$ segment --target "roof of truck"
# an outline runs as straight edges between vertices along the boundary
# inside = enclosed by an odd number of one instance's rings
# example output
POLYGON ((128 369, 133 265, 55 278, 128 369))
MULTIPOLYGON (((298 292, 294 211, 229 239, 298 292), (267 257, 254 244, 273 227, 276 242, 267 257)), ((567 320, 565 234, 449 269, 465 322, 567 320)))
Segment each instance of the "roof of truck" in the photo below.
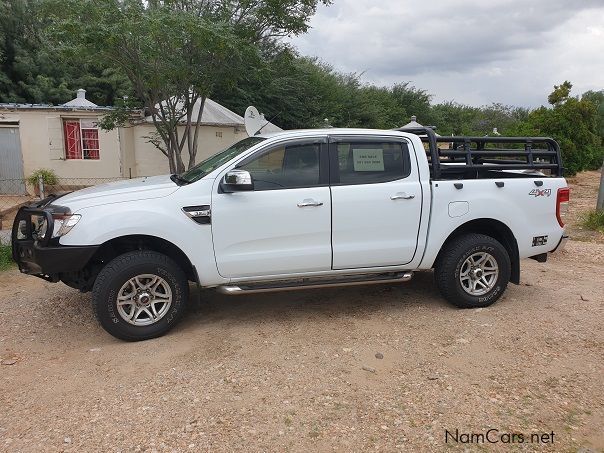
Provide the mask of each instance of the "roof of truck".
POLYGON ((278 132, 273 132, 261 134, 257 136, 264 138, 290 137, 302 136, 311 136, 332 135, 336 134, 343 135, 343 134, 358 135, 368 134, 375 135, 380 135, 405 136, 409 134, 393 130, 370 129, 356 128, 324 128, 320 129, 304 129, 286 130, 278 132))

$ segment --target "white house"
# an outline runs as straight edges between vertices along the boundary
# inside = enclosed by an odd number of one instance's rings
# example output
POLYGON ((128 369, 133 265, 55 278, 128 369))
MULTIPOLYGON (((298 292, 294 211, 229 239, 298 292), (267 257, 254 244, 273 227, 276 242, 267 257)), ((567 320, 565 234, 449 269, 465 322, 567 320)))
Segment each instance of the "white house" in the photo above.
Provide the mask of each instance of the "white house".
MULTIPOLYGON (((113 108, 98 106, 85 98, 85 90, 79 89, 74 99, 60 106, 32 104, 0 104, 0 192, 5 193, 15 192, 24 194, 25 184, 1 184, 4 180, 22 180, 39 168, 52 169, 61 180, 147 176, 169 173, 168 159, 149 142, 147 137, 155 130, 150 118, 134 115, 131 126, 108 131, 101 130, 96 123, 113 108)), ((205 105, 200 123, 197 162, 247 136, 242 117, 208 98, 205 105)), ((280 129, 270 123, 264 131, 280 129)))

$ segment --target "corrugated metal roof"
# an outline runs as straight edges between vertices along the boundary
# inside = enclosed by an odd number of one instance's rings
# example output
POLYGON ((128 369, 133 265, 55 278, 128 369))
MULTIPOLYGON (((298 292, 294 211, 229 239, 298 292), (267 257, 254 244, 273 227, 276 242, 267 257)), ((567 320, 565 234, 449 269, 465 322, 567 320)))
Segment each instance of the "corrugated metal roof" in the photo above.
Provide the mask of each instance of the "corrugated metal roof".
POLYGON ((113 107, 93 106, 95 107, 75 106, 58 105, 42 104, 36 104, 14 103, 0 103, 0 109, 9 110, 41 110, 64 111, 75 111, 79 110, 86 111, 109 111, 114 109, 113 107))

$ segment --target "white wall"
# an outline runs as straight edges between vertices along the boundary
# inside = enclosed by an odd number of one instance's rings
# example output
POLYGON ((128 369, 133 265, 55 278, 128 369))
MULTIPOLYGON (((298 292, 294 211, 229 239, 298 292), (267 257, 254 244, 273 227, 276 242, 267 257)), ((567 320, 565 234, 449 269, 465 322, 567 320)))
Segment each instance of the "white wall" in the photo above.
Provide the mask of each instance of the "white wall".
MULTIPOLYGON (((25 179, 36 169, 45 168, 54 170, 58 177, 63 179, 86 178, 108 178, 150 176, 169 173, 168 159, 146 138, 156 130, 152 124, 139 124, 110 131, 99 130, 100 160, 65 160, 65 153, 63 119, 99 119, 103 112, 86 111, 64 111, 49 109, 16 109, 0 108, 0 121, 18 121, 25 179)), ((196 163, 248 136, 242 127, 229 127, 201 126, 199 133, 196 163)), ((183 158, 186 167, 188 161, 188 153, 186 148, 183 152, 183 158)))
MULTIPOLYGON (((123 140, 122 146, 127 147, 126 143, 132 143, 134 155, 133 161, 129 158, 124 158, 124 162, 133 163, 133 167, 124 165, 124 172, 127 176, 131 167, 133 176, 150 176, 169 173, 169 165, 167 157, 152 144, 148 142, 148 138, 155 129, 153 125, 147 124, 139 124, 129 129, 130 138, 123 140)), ((242 139, 247 137, 246 131, 233 127, 201 126, 199 131, 198 148, 196 162, 200 162, 206 158, 242 139)), ((188 152, 185 147, 182 155, 186 166, 188 162, 188 152)), ((128 147, 124 152, 125 157, 132 152, 128 147)), ((180 132, 184 132, 184 126, 180 132)))
POLYGON ((52 169, 59 178, 113 178, 121 176, 120 157, 120 145, 117 130, 105 132, 99 129, 100 160, 66 160, 63 133, 63 119, 100 118, 98 113, 84 111, 68 112, 48 110, 17 110, 12 111, 0 110, 2 121, 19 121, 19 126, 21 149, 23 159, 24 177, 26 178, 34 171, 41 168, 52 169))

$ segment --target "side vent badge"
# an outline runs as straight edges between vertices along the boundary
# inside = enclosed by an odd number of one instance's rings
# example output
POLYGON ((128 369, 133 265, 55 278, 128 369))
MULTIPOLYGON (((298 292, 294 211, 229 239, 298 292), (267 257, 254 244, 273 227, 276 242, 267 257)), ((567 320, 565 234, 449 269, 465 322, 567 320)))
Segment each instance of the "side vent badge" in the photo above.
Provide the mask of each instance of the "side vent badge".
POLYGON ((198 206, 191 206, 183 207, 182 210, 186 215, 194 221, 199 224, 211 224, 211 211, 209 205, 202 205, 198 206))

